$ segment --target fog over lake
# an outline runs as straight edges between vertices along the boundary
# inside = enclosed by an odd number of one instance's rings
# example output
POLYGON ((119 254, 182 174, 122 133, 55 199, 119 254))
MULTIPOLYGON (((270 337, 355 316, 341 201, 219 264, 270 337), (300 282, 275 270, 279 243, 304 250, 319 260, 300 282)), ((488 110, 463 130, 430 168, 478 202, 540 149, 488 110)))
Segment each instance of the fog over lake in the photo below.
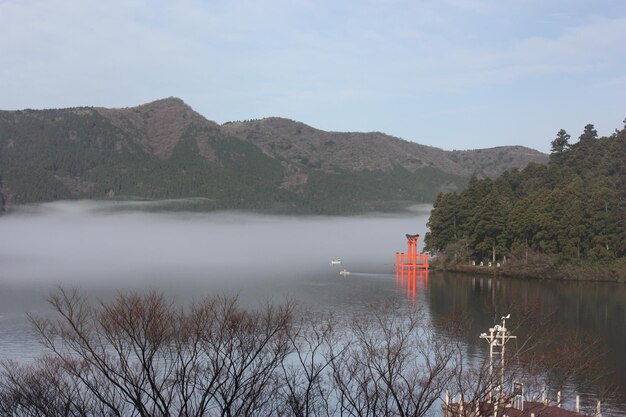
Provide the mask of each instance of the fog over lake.
POLYGON ((405 233, 424 233, 430 206, 421 206, 403 215, 376 215, 347 217, 262 215, 240 212, 220 212, 202 213, 172 210, 191 201, 133 202, 103 202, 79 201, 52 203, 20 207, 0 218, 0 353, 13 358, 32 357, 38 348, 30 333, 25 313, 46 314, 48 309, 44 298, 58 285, 77 287, 85 294, 95 299, 108 300, 119 292, 156 290, 164 292, 182 304, 209 294, 237 294, 245 305, 253 306, 269 301, 280 302, 290 298, 313 308, 348 310, 395 296, 393 270, 394 252, 406 250, 405 233), (351 272, 351 281, 361 278, 358 289, 338 274, 343 267, 351 272), (344 265, 331 267, 332 258, 341 258, 344 265))
POLYGON ((3 282, 39 283, 48 284, 59 281, 77 285, 105 280, 128 285, 129 277, 143 284, 166 279, 178 280, 193 277, 214 279, 243 280, 256 280, 264 276, 293 276, 328 266, 330 258, 342 258, 346 267, 369 268, 393 264, 395 251, 405 251, 404 233, 424 233, 429 206, 418 207, 414 213, 401 216, 380 215, 347 217, 288 217, 227 212, 206 213, 180 212, 148 212, 140 209, 156 208, 159 203, 101 203, 81 201, 52 203, 21 208, 9 215, 0 217, 0 260, 2 267, 0 278, 3 282))

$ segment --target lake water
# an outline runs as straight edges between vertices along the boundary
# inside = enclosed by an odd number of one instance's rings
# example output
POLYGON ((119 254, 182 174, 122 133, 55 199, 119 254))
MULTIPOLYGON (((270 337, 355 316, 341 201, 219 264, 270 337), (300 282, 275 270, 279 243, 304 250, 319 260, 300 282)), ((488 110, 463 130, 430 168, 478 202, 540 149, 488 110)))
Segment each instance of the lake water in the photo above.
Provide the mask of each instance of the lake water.
MULTIPOLYGON (((512 306, 533 305, 548 314, 554 312, 554 326, 567 335, 585 334, 600 340, 601 362, 604 371, 611 374, 610 384, 616 391, 611 401, 603 406, 606 415, 626 415, 626 285, 613 283, 560 282, 505 279, 435 272, 410 282, 398 280, 393 273, 394 252, 406 250, 405 233, 424 233, 429 207, 419 207, 403 215, 378 215, 354 217, 290 217, 264 216, 241 213, 195 213, 158 210, 169 207, 174 203, 110 203, 70 202, 27 207, 0 218, 0 357, 22 361, 30 360, 42 352, 25 318, 25 313, 48 314, 45 297, 58 284, 75 287, 94 299, 108 300, 118 292, 160 290, 183 304, 209 294, 238 294, 244 305, 254 307, 269 300, 279 302, 289 297, 310 308, 342 315, 366 311, 372 305, 392 299, 423 305, 430 316, 435 319, 455 314, 469 318, 467 337, 463 341, 471 358, 485 356, 485 344, 478 337, 512 306), (342 258, 342 267, 329 265, 332 258, 342 258), (352 273, 344 278, 338 274, 344 267, 352 273)), ((606 386, 601 384, 581 393, 589 401, 606 386)))

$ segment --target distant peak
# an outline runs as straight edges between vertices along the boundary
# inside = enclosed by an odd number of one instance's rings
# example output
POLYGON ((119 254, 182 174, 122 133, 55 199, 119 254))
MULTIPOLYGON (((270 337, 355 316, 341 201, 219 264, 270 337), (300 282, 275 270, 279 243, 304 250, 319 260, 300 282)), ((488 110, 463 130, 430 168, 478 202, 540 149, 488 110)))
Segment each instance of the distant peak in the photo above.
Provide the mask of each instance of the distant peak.
POLYGON ((184 106, 188 107, 188 106, 181 98, 171 96, 166 98, 160 99, 144 104, 144 106, 184 106))
POLYGON ((175 97, 167 97, 150 102, 129 107, 117 108, 96 108, 100 111, 125 111, 129 110, 140 111, 152 110, 167 109, 191 109, 191 107, 185 103, 182 99, 175 97))
POLYGON ((157 100, 154 102, 167 102, 179 104, 186 104, 183 100, 177 97, 171 96, 169 97, 157 100))
POLYGON ((181 99, 176 97, 168 97, 166 98, 160 99, 144 104, 142 104, 128 109, 131 110, 142 112, 146 111, 151 112, 165 112, 186 113, 194 110, 181 99))

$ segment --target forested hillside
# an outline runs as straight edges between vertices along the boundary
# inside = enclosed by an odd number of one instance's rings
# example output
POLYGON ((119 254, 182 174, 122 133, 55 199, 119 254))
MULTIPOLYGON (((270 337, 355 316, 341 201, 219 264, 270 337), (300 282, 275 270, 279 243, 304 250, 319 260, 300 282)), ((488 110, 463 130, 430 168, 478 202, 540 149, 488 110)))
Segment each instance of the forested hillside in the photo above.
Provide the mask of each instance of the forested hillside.
POLYGON ((599 138, 593 125, 588 124, 576 143, 571 143, 570 135, 562 129, 552 143, 552 151, 548 165, 530 164, 524 170, 510 170, 493 180, 472 178, 464 191, 443 193, 436 198, 429 222, 430 231, 425 238, 425 250, 440 254, 448 263, 495 260, 501 262, 507 257, 527 264, 529 255, 532 261, 541 263, 544 272, 555 271, 575 265, 621 266, 626 256, 626 126, 609 137, 599 138))
POLYGON ((0 206, 68 199, 139 198, 147 199, 202 198, 200 210, 233 209, 270 210, 291 213, 353 213, 380 210, 397 210, 412 204, 433 202, 438 192, 463 189, 471 173, 483 176, 493 175, 515 166, 524 166, 530 161, 545 161, 545 155, 528 148, 513 147, 451 152, 406 141, 380 133, 355 133, 325 132, 291 120, 276 118, 219 124, 206 119, 178 98, 168 98, 136 107, 117 109, 87 107, 45 110, 0 111, 0 206))
POLYGON ((280 193, 279 186, 282 175, 280 163, 262 153, 257 147, 235 138, 224 138, 216 128, 193 120, 178 127, 179 137, 167 148, 167 140, 149 141, 153 136, 144 139, 144 131, 133 126, 121 127, 95 109, 79 109, 0 113, 0 168, 3 181, 2 193, 15 203, 24 203, 79 198, 109 198, 117 196, 148 198, 174 198, 203 196, 214 200, 216 207, 246 207, 247 202, 254 200, 257 207, 270 206, 280 193), (203 146, 210 151, 220 163, 210 163, 202 153, 203 146))
POLYGON ((240 122, 229 122, 222 125, 222 131, 259 146, 266 154, 288 161, 296 162, 306 167, 325 171, 344 170, 354 171, 365 170, 379 170, 387 173, 397 167, 412 171, 427 167, 435 168, 450 174, 468 177, 473 174, 482 177, 495 177, 508 169, 515 167, 521 168, 532 162, 547 163, 547 155, 522 146, 506 146, 484 149, 446 151, 442 149, 404 140, 379 132, 327 132, 284 118, 273 117, 265 119, 240 122))

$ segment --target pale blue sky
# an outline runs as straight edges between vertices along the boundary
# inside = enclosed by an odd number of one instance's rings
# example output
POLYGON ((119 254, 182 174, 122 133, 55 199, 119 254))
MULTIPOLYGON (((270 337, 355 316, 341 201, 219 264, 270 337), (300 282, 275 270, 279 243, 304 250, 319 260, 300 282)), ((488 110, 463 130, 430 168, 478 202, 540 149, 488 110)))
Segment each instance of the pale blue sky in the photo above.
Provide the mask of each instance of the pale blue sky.
POLYGON ((221 123, 232 120, 279 116, 298 120, 321 129, 344 131, 378 131, 449 150, 521 144, 547 152, 556 132, 563 127, 576 138, 585 124, 593 122, 601 135, 622 127, 626 109, 626 0, 414 0, 324 1, 292 0, 262 1, 188 0, 184 1, 112 0, 0 0, 0 109, 45 108, 89 105, 124 108, 169 96, 178 96, 206 117, 221 123))

